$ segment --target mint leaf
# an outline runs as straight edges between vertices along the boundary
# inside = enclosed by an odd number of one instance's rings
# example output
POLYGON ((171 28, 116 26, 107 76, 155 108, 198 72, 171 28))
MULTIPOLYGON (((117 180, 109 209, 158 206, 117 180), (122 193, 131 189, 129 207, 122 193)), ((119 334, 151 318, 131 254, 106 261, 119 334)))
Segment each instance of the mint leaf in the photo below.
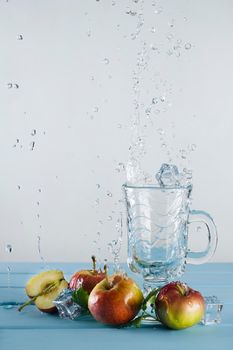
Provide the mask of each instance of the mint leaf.
POLYGON ((80 287, 80 288, 73 292, 72 296, 72 300, 76 303, 82 307, 87 310, 88 308, 88 300, 89 296, 88 292, 83 289, 83 287, 80 287))

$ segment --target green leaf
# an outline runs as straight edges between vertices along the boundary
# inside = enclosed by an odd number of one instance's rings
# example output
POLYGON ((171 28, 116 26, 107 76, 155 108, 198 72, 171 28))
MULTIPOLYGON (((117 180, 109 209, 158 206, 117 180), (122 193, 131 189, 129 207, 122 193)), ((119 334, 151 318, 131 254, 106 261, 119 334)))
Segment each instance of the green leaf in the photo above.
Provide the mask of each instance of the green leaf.
POLYGON ((124 328, 127 327, 134 327, 138 328, 141 327, 141 321, 143 320, 143 316, 139 316, 134 319, 125 324, 121 325, 120 327, 124 328))
POLYGON ((88 309, 88 301, 89 295, 87 291, 85 291, 81 286, 80 288, 73 292, 72 297, 73 301, 85 309, 88 309))
POLYGON ((150 292, 148 294, 144 300, 142 305, 141 309, 145 311, 147 309, 148 305, 149 305, 153 304, 154 306, 155 300, 159 292, 159 288, 156 288, 154 289, 150 292))

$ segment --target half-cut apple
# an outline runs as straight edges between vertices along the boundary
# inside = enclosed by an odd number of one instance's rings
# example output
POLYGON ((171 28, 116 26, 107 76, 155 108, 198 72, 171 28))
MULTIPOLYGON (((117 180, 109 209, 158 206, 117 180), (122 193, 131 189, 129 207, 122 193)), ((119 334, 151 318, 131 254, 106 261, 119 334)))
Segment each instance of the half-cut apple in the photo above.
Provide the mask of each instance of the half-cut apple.
POLYGON ((64 279, 64 275, 62 271, 58 270, 48 270, 50 271, 45 271, 38 274, 32 277, 27 283, 25 289, 27 294, 31 300, 22 305, 19 309, 20 311, 26 306, 34 302, 38 309, 42 311, 48 313, 52 313, 57 311, 56 307, 53 302, 56 299, 63 289, 68 288, 68 282, 64 279))

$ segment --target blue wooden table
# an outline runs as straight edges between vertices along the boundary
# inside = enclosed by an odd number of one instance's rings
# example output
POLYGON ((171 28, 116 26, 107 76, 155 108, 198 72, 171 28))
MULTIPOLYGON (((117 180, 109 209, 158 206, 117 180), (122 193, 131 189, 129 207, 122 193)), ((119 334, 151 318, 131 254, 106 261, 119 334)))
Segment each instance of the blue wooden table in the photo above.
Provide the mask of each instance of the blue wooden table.
MULTIPOLYGON (((188 283, 191 287, 200 291, 204 296, 217 295, 223 303, 222 324, 206 326, 199 325, 183 330, 176 331, 167 329, 162 326, 145 326, 139 329, 131 328, 118 329, 102 325, 90 318, 74 321, 61 319, 57 316, 40 313, 33 305, 26 308, 20 313, 15 308, 7 309, 0 305, 0 350, 26 350, 30 349, 37 350, 58 350, 62 349, 77 350, 90 349, 94 350, 103 349, 139 349, 177 349, 181 350, 204 349, 233 349, 233 264, 228 264, 208 264, 197 266, 188 266, 182 280, 188 283)), ((17 263, 12 264, 0 263, 0 302, 12 300, 19 303, 27 300, 24 290, 25 283, 32 275, 41 271, 44 267, 40 264, 17 263), (7 266, 11 267, 11 275, 7 275, 7 266)), ((84 267, 89 267, 88 264, 49 264, 49 268, 63 269, 67 280, 76 271, 84 267)), ((141 278, 129 272, 139 283, 141 278)))

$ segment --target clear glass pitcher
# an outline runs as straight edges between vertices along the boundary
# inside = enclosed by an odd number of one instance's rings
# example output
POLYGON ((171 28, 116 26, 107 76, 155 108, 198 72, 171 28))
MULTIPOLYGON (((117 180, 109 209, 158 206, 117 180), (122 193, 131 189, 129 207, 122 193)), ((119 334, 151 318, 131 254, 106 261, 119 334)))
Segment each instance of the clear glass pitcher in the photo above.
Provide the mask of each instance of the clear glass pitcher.
POLYGON ((125 184, 123 187, 125 195, 127 214, 128 238, 128 265, 132 271, 142 274, 144 281, 144 288, 148 290, 176 279, 184 273, 186 263, 197 264, 205 263, 214 254, 217 244, 217 234, 216 227, 213 220, 209 214, 203 211, 195 210, 190 210, 190 197, 192 186, 168 188, 151 185, 140 186, 125 184), (207 248, 202 252, 191 252, 188 247, 188 234, 189 226, 194 222, 200 222, 205 224, 208 241, 207 248))

